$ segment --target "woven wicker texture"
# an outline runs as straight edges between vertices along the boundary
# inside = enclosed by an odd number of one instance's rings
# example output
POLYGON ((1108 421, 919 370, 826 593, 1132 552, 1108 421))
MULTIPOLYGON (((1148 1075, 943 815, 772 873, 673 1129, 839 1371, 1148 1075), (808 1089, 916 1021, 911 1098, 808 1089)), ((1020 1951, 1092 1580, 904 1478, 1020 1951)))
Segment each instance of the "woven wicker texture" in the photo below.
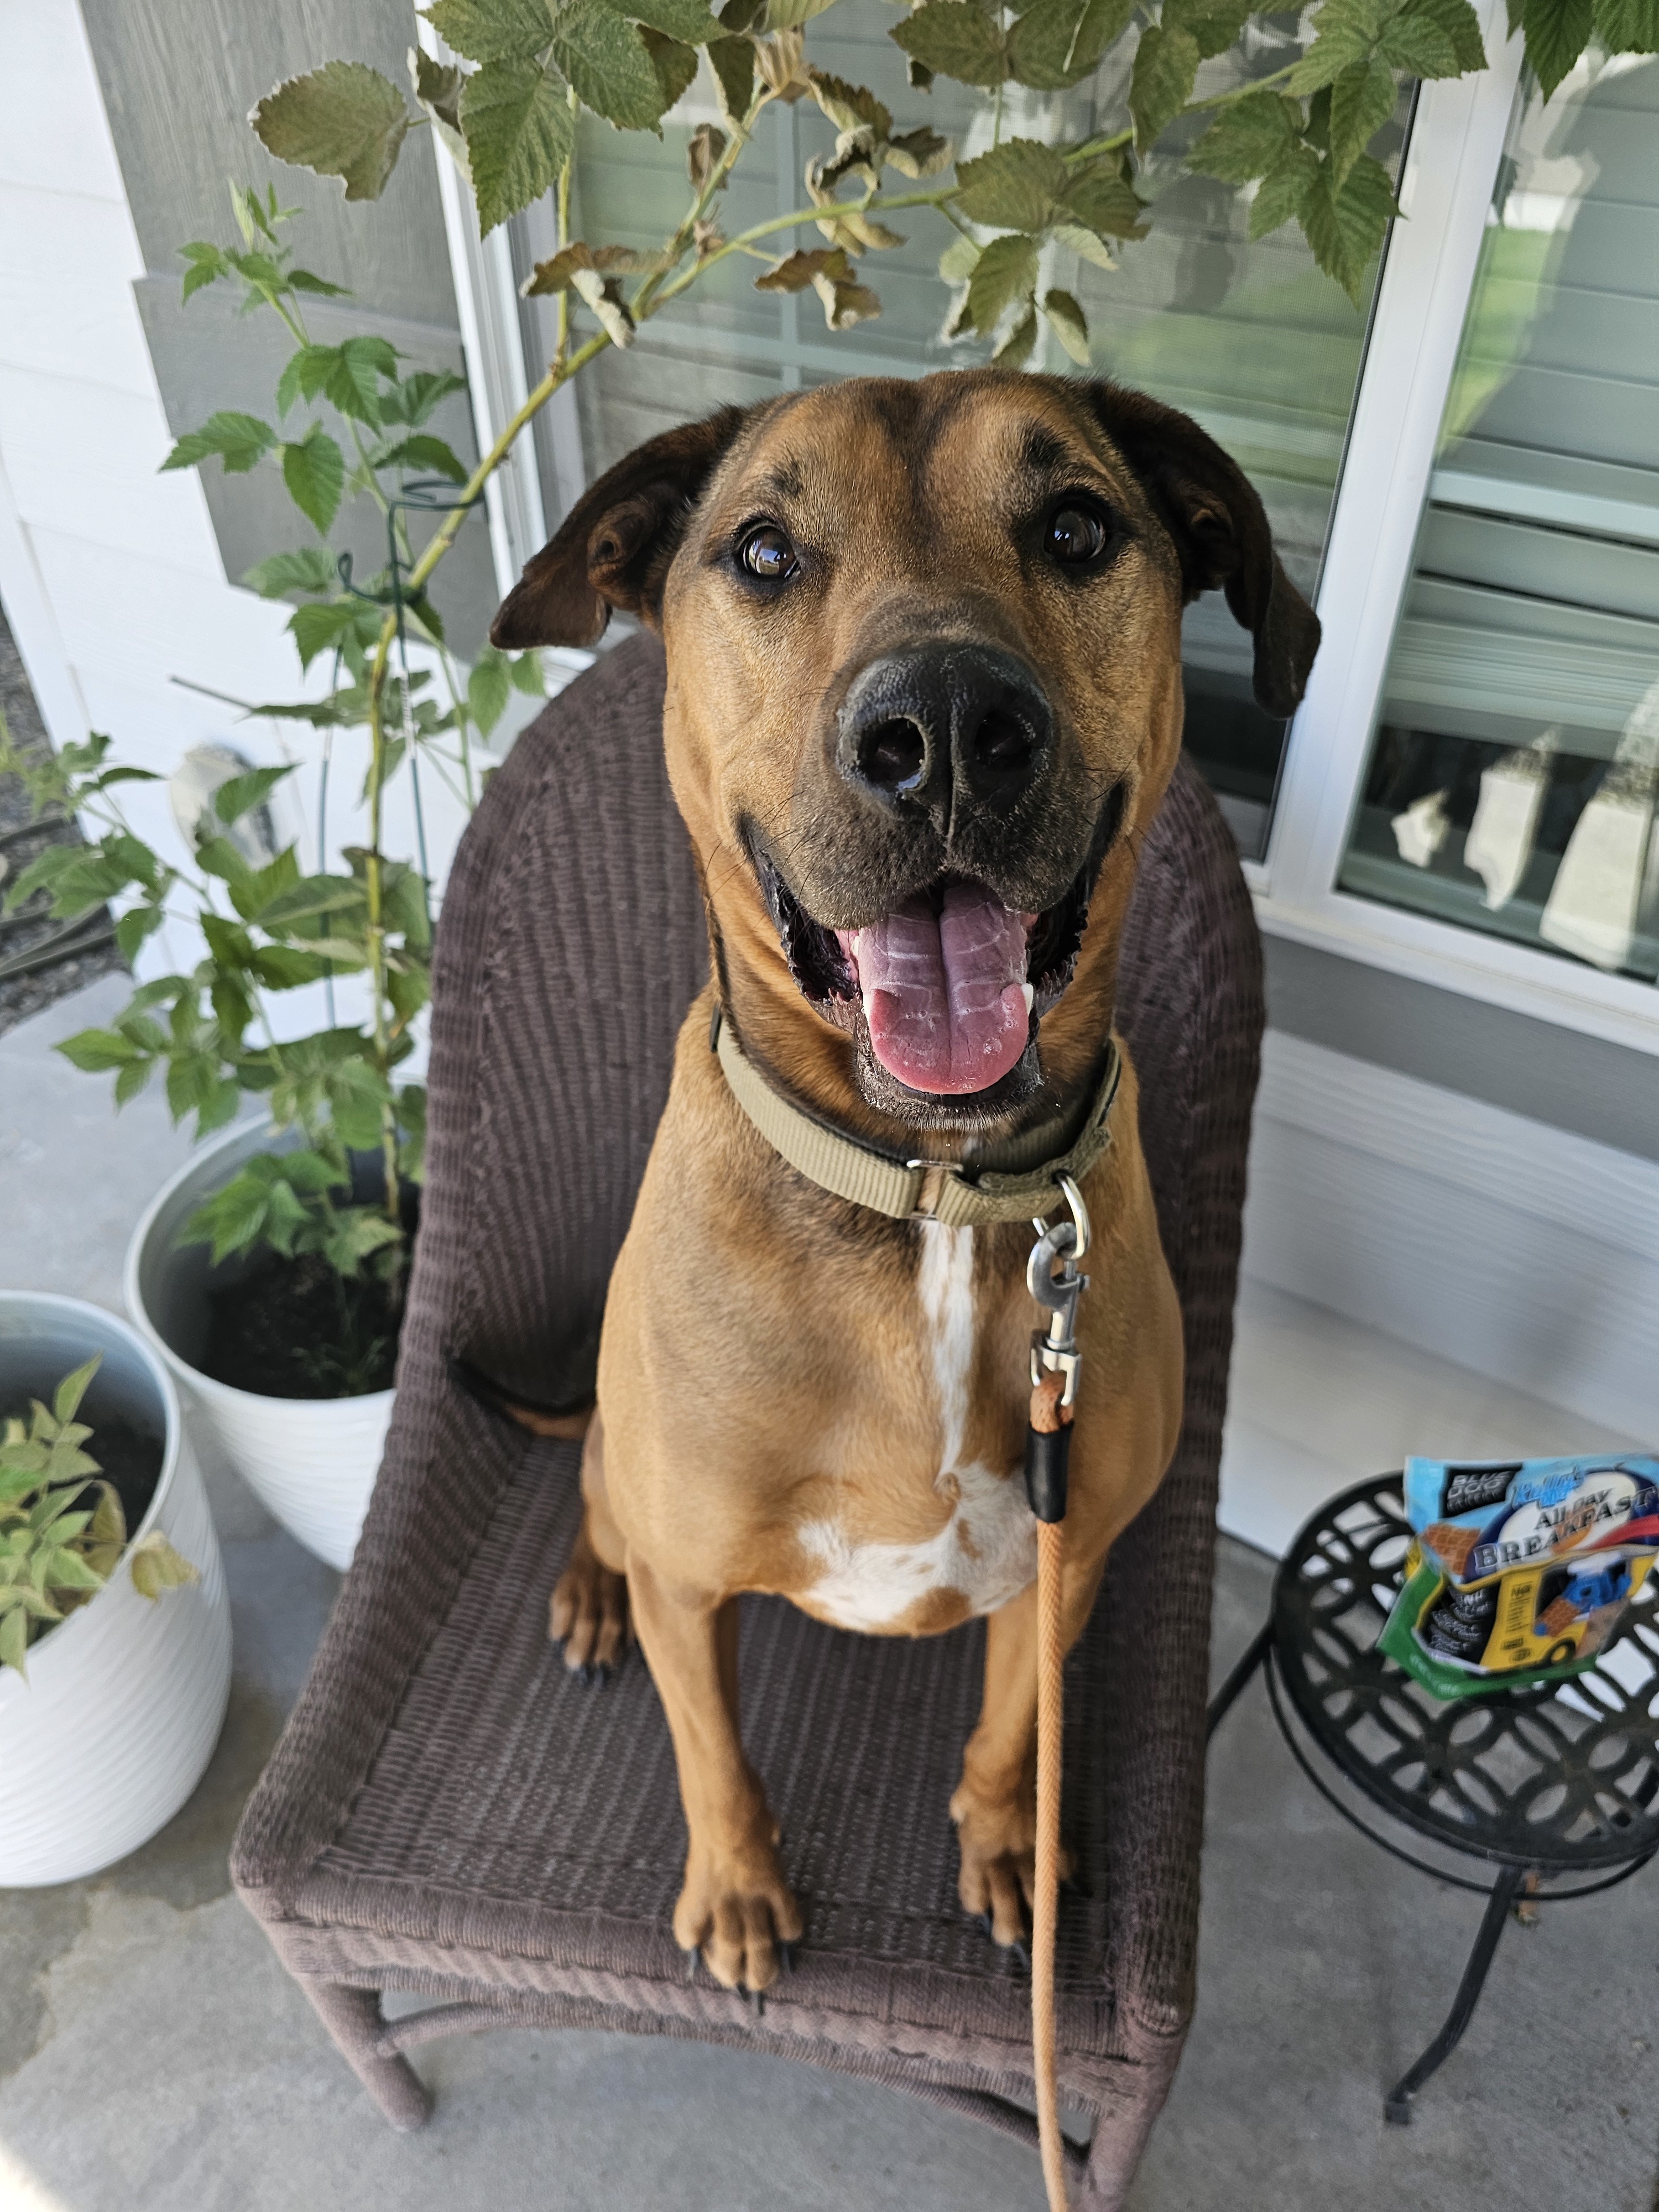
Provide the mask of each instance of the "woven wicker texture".
MULTIPOLYGON (((703 1975, 689 1984, 668 1923, 685 1845, 665 1723, 638 1656, 607 1692, 581 1688, 545 1640, 545 1601, 577 1525, 576 1447, 532 1440, 465 1396, 452 1376, 452 1353, 539 1404, 577 1401, 590 1388, 602 1296, 665 1094, 674 1032, 706 966, 702 908, 660 757, 661 652, 644 638, 613 653, 544 713, 493 781, 459 859, 438 936, 428 1182, 388 1452, 359 1552, 301 1701, 246 1815, 234 1860, 237 1884, 294 1971, 317 1982, 419 1987, 467 2004, 454 2027, 512 2019, 594 2022, 783 2049, 936 2094, 1018 2130, 1026 2124, 985 2100, 1030 2085, 1026 1977, 961 1915, 946 1802, 978 1705, 981 1630, 909 1642, 842 1634, 769 1600, 746 1602, 742 1663, 745 1741, 782 1826, 785 1866, 809 1917, 799 1971, 771 1993, 763 2018, 703 1975)), ((1183 766, 1145 846, 1124 952, 1118 1017, 1142 1079, 1143 1139, 1187 1328, 1187 1420, 1170 1476, 1116 1551, 1096 1616, 1067 1672, 1066 1826, 1083 1886, 1063 1900, 1059 1960, 1062 2082, 1100 2113, 1087 2203, 1115 2204, 1171 2074, 1192 2002, 1214 1506, 1250 1107, 1262 1016, 1255 928, 1231 842, 1207 792, 1183 766)), ((331 1999, 331 2026, 392 2115, 399 2091, 374 2076, 417 2031, 389 2032, 331 1999)))

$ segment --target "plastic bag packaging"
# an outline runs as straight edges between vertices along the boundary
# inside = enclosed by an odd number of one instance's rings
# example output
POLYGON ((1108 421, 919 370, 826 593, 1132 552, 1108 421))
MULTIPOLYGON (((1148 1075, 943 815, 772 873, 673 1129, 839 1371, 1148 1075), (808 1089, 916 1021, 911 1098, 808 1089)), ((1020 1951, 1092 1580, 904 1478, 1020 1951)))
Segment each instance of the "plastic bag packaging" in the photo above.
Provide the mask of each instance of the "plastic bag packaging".
POLYGON ((1407 1518, 1414 1533, 1402 1587, 1379 1639, 1380 1647, 1440 1698, 1453 1698, 1572 1676, 1590 1666, 1645 1581, 1659 1547, 1659 1456, 1595 1456, 1474 1465, 1413 1457, 1404 1474, 1407 1518))

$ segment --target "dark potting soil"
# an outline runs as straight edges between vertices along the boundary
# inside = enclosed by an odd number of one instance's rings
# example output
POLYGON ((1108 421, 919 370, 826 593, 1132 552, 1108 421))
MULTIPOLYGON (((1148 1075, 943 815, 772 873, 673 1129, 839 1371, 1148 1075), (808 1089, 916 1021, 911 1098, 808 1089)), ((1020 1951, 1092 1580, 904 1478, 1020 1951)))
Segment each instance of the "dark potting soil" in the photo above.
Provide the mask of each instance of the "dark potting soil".
POLYGON ((211 1378, 255 1395, 289 1399, 328 1399, 367 1394, 392 1386, 401 1316, 386 1285, 375 1279, 344 1281, 319 1254, 287 1259, 274 1255, 240 1281, 210 1293, 210 1328, 202 1368, 211 1378))
POLYGON ((118 1419, 99 1421, 83 1448, 98 1462, 101 1474, 118 1495, 129 1538, 136 1534, 150 1504, 161 1474, 164 1456, 164 1443, 158 1435, 118 1419))

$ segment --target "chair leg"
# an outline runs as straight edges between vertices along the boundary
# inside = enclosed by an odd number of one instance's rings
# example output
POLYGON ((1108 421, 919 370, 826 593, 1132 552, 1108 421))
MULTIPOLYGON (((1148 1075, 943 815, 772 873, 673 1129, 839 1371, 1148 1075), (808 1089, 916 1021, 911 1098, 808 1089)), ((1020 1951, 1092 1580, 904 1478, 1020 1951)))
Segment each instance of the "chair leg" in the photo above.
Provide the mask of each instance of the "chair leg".
POLYGON ((302 1986, 338 2047, 386 2119, 396 2129, 405 2133, 420 2128, 430 2116, 433 2099, 406 2057, 400 2053, 383 2054, 377 2046, 384 2025, 378 1991, 302 1977, 302 1986))
POLYGON ((1522 1890, 1527 1877, 1521 1869, 1504 1869, 1496 1879, 1449 2014, 1436 2038, 1384 2100, 1385 2119, 1397 2124, 1410 2124, 1412 2099, 1459 2044, 1475 2008, 1509 1913, 1522 1890))
POLYGON ((1271 1618, 1255 1635, 1208 1705, 1206 1722, 1206 1745, 1251 1678, 1262 1665, 1274 1639, 1271 1618))

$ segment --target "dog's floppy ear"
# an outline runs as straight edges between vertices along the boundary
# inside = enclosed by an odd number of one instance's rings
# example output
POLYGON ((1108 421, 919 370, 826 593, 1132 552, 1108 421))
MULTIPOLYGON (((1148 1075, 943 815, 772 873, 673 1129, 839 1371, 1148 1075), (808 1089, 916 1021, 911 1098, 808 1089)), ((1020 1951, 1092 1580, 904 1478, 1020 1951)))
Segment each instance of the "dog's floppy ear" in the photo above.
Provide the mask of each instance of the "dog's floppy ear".
POLYGON ((1300 702, 1322 635, 1318 617, 1287 576, 1273 547, 1267 519, 1257 493, 1234 460, 1191 418, 1140 393, 1103 382, 1091 386, 1091 398, 1101 425, 1144 484, 1180 555, 1186 600, 1221 586, 1236 620, 1252 633, 1255 646, 1253 685, 1256 701, 1269 714, 1288 718, 1300 702))
POLYGON ((510 651, 542 645, 591 646, 605 633, 613 607, 653 621, 659 612, 663 580, 690 511, 713 467, 731 444, 747 411, 728 405, 700 422, 682 425, 648 441, 617 464, 580 496, 544 550, 532 558, 495 617, 489 635, 494 645, 510 651))

